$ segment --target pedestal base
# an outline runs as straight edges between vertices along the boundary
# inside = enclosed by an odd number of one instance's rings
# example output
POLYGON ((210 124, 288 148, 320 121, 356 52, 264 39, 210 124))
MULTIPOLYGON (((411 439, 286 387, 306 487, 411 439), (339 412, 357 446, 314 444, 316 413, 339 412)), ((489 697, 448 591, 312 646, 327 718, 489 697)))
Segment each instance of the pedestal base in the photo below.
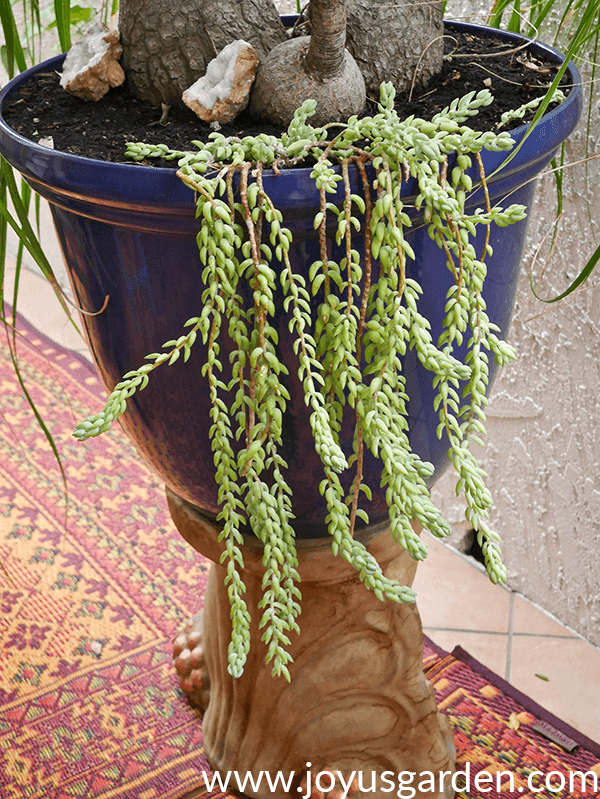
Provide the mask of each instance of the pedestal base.
MULTIPOLYGON (((355 569, 332 553, 330 539, 297 541, 302 595, 299 635, 294 635, 289 650, 294 660, 290 665, 291 683, 271 675, 257 622, 263 569, 260 541, 250 537, 244 552, 246 601, 253 615, 251 650, 242 677, 235 679, 227 673, 227 651, 231 630, 229 602, 224 584, 225 568, 218 564, 223 547, 217 542, 218 528, 206 521, 194 507, 168 491, 169 508, 178 530, 191 545, 213 561, 202 613, 175 642, 176 663, 185 692, 204 709, 203 732, 205 751, 213 770, 238 772, 242 780, 248 771, 257 779, 260 771, 268 772, 272 782, 280 771, 287 787, 270 788, 264 774, 259 790, 243 790, 258 799, 322 795, 331 782, 327 774, 316 780, 318 772, 341 773, 338 785, 347 785, 354 773, 353 788, 346 794, 381 799, 396 794, 402 772, 414 772, 412 783, 404 773, 404 784, 415 788, 414 799, 451 799, 455 752, 449 723, 437 710, 433 691, 422 671, 422 628, 416 605, 382 602, 361 583, 355 569)), ((363 541, 380 563, 385 574, 410 586, 417 566, 384 529, 363 541)))

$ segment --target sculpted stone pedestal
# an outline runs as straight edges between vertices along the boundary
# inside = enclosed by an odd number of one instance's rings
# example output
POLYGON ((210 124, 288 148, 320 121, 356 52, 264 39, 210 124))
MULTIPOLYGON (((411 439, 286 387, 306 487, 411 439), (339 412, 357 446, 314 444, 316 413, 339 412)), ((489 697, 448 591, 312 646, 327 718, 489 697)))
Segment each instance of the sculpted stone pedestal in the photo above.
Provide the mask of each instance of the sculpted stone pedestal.
MULTIPOLYGON (((258 799, 325 795, 316 789, 331 787, 326 774, 314 785, 318 772, 342 773, 337 786, 348 785, 354 771, 353 787, 337 796, 395 797, 401 772, 414 772, 415 799, 451 799, 454 795, 450 785, 455 753, 449 722, 437 710, 433 690, 424 676, 422 666, 422 627, 416 605, 382 602, 361 583, 355 569, 332 553, 329 538, 297 541, 302 598, 299 635, 292 634, 290 651, 295 661, 290 664, 291 682, 271 676, 271 666, 265 663, 266 648, 260 640, 257 605, 262 595, 261 543, 249 537, 244 552, 246 600, 253 617, 252 646, 242 677, 235 679, 227 673, 227 651, 231 629, 229 602, 224 584, 225 568, 218 564, 223 547, 217 542, 218 528, 204 519, 196 508, 167 490, 170 512, 180 533, 194 548, 213 561, 202 614, 197 614, 174 644, 175 663, 182 686, 191 701, 205 710, 202 729, 206 754, 214 771, 237 771, 242 778, 247 770, 257 778, 260 771, 295 776, 286 791, 280 784, 272 791, 264 779, 258 792, 244 791, 258 799), (370 791, 374 779, 377 789, 370 791)), ((385 574, 410 586, 417 564, 383 529, 363 541, 381 565, 385 574)))

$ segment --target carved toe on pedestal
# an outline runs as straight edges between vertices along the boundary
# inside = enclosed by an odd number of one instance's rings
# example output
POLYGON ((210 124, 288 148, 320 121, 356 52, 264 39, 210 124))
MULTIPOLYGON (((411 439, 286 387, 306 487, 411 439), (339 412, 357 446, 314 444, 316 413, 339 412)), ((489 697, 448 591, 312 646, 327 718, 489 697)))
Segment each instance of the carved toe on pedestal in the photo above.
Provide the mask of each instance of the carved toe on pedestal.
POLYGON ((180 684, 190 703, 204 712, 208 706, 209 700, 209 675, 206 666, 202 641, 203 612, 201 611, 189 620, 173 642, 173 657, 180 684))

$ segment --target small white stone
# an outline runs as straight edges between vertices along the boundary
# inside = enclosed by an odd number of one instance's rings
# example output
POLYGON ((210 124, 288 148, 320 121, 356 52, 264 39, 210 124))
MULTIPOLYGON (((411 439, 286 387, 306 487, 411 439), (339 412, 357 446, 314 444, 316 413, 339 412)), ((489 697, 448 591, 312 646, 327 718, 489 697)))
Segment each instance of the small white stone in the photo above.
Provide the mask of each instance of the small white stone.
POLYGON ((107 93, 110 88, 124 83, 125 75, 118 61, 122 53, 122 48, 119 41, 119 34, 117 30, 109 30, 103 22, 99 21, 92 24, 86 31, 80 41, 72 46, 66 57, 60 82, 62 87, 70 93, 86 101, 97 101, 107 93))
POLYGON ((103 646, 102 642, 97 640, 92 640, 91 644, 91 648, 94 653, 95 654, 99 656, 102 652, 103 646))
POLYGON ((206 73, 183 93, 182 101, 204 121, 225 124, 231 121, 247 106, 259 61, 258 55, 253 47, 243 40, 237 40, 226 46, 209 64, 206 73))

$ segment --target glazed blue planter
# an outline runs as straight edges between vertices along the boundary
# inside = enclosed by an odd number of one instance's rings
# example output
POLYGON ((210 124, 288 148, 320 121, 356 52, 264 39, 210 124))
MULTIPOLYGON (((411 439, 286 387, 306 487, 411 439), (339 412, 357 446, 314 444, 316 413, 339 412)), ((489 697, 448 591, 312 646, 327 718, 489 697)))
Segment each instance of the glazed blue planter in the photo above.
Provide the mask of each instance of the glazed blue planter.
MULTIPOLYGON (((107 390, 111 390, 123 374, 141 365, 146 354, 160 350, 163 341, 181 336, 185 320, 201 312, 203 287, 197 246, 194 195, 170 170, 101 162, 56 152, 22 138, 1 119, 0 124, 0 151, 38 193, 49 201, 75 295, 81 308, 100 309, 107 294, 110 301, 102 314, 82 318, 95 363, 107 390)), ((172 490, 213 519, 218 510, 213 461, 208 434, 210 425, 208 385, 201 372, 206 350, 198 341, 189 361, 155 369, 147 388, 130 400, 122 423, 139 451, 172 490)), ((577 124, 582 104, 579 73, 571 63, 569 83, 574 85, 566 101, 545 116, 516 157, 489 184, 491 203, 531 205, 537 175, 544 169, 577 124)), ((289 464, 297 534, 312 537, 325 534, 325 506, 317 488, 324 475, 310 435, 309 419, 298 380, 290 379, 291 404, 285 419, 284 456, 289 464)), ((320 199, 306 169, 264 174, 265 187, 294 235, 293 266, 304 271, 320 254, 312 219, 320 199)), ((526 230, 526 221, 504 228, 491 227, 491 242, 495 255, 488 259, 488 278, 483 292, 490 318, 506 334, 510 323, 526 230)), ((437 439, 431 373, 424 371, 411 351, 403 361, 408 383, 410 439, 415 452, 435 465, 434 481, 447 466, 447 441, 437 439)), ((424 289, 419 310, 430 320, 435 341, 440 332, 447 292, 452 280, 442 253, 416 218, 408 238, 418 258, 409 271, 424 289)), ((373 525, 386 520, 385 489, 378 489, 380 463, 371 457, 366 464, 366 480, 373 488, 373 501, 365 505, 373 525)), ((18 76, 0 93, 0 109, 17 89, 36 71, 60 70, 63 57, 56 57, 18 76)), ((506 153, 482 152, 486 172, 489 176, 506 158, 506 153)), ((351 453, 353 421, 350 413, 342 431, 343 448, 351 453)), ((292 349, 283 314, 279 328, 282 354, 292 349)), ((561 63, 561 54, 536 42, 531 48, 561 63)), ((511 47, 522 40, 519 36, 494 30, 511 47)), ((414 180, 403 186, 407 204, 415 193, 414 180)), ((480 193, 471 197, 471 209, 485 206, 480 193)), ((525 134, 525 125, 510 133, 518 144, 525 134)), ((451 23, 480 33, 491 30, 480 26, 451 23)), ((483 247, 483 229, 474 244, 477 251, 483 247)))

